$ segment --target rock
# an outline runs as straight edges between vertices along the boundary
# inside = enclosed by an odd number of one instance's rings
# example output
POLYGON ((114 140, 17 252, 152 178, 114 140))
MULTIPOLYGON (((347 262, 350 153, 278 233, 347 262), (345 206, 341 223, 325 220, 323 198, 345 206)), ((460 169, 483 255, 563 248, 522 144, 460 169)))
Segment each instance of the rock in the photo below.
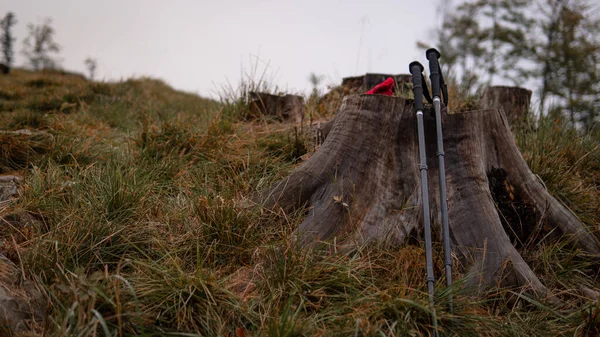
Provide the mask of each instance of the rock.
POLYGON ((22 178, 16 176, 10 175, 4 175, 0 177, 0 205, 4 204, 7 201, 18 195, 18 186, 22 178))
POLYGON ((27 330, 31 330, 37 322, 41 322, 45 314, 45 301, 42 295, 31 282, 27 281, 19 282, 20 277, 17 267, 10 261, 0 254, 0 328, 0 333, 7 333, 10 335, 27 330))
POLYGON ((0 218, 0 254, 5 254, 8 258, 12 258, 4 249, 1 244, 2 240, 7 238, 19 244, 32 238, 33 232, 43 230, 46 228, 42 219, 38 216, 29 212, 23 210, 1 215, 0 218))
POLYGON ((580 285, 580 290, 583 296, 592 300, 599 301, 600 301, 600 292, 592 289, 586 286, 582 285, 581 287, 580 285))

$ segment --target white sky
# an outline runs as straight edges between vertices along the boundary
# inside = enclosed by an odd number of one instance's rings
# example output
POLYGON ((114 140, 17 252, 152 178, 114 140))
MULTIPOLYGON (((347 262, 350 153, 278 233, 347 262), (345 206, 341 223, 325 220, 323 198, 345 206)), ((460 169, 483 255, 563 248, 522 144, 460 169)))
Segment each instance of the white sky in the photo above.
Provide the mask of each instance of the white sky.
POLYGON ((311 72, 325 76, 324 84, 339 83, 342 77, 357 75, 367 72, 408 73, 408 63, 416 59, 425 64, 424 53, 415 47, 416 40, 427 40, 431 30, 438 20, 436 9, 439 0, 377 0, 369 1, 257 0, 199 1, 185 0, 156 1, 128 0, 1 0, 0 17, 9 11, 15 12, 18 23, 14 29, 16 39, 16 66, 22 66, 26 62, 20 52, 28 23, 41 23, 46 16, 52 18, 56 33, 55 39, 62 47, 61 56, 63 69, 85 72, 84 59, 89 56, 98 60, 97 79, 116 80, 142 75, 160 78, 178 89, 214 97, 221 85, 229 82, 236 87, 243 69, 248 73, 256 62, 256 55, 260 58, 258 72, 262 74, 268 62, 267 78, 289 91, 306 92, 311 88, 308 77, 311 72))

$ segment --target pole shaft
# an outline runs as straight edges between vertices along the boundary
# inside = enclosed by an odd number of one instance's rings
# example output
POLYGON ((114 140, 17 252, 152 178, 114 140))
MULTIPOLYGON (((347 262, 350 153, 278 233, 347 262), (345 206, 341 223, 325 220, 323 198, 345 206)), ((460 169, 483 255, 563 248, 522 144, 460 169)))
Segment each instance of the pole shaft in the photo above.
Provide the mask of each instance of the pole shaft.
MULTIPOLYGON (((441 103, 440 94, 443 78, 440 70, 439 61, 440 53, 436 50, 432 48, 426 52, 426 56, 429 62, 430 74, 430 78, 432 87, 433 105, 435 113, 436 125, 437 151, 438 162, 440 202, 442 226, 442 235, 444 254, 444 259, 446 282, 447 287, 452 285, 452 266, 451 247, 448 214, 448 209, 446 195, 445 156, 443 142, 441 111, 441 103)), ((453 308, 452 298, 450 295, 449 300, 449 308, 451 312, 453 308)))
POLYGON ((428 174, 423 121, 423 89, 422 76, 423 66, 417 62, 413 62, 409 65, 409 69, 412 75, 414 99, 414 106, 416 111, 418 134, 419 158, 419 167, 421 179, 421 186, 423 213, 426 259, 426 270, 427 284, 432 315, 432 322, 434 326, 433 335, 435 337, 437 328, 437 321, 435 312, 434 297, 434 286, 435 278, 433 270, 432 245, 430 217, 429 205, 428 182, 428 174))
POLYGON ((433 305, 434 286, 435 278, 433 269, 432 248, 432 242, 430 216, 428 186, 428 168, 426 162, 426 155, 424 131, 423 120, 423 112, 420 110, 417 111, 418 137, 419 145, 419 165, 421 180, 422 203, 423 207, 424 237, 425 235, 426 267, 426 271, 428 291, 430 296, 430 300, 433 305))
POLYGON ((434 106, 436 117, 437 145, 437 150, 439 173, 439 181, 440 203, 442 223, 443 244, 444 250, 444 257, 446 280, 447 287, 452 284, 452 275, 451 271, 452 265, 451 248, 449 228, 447 199, 445 168, 445 156, 443 144, 440 98, 436 97, 434 100, 434 106))

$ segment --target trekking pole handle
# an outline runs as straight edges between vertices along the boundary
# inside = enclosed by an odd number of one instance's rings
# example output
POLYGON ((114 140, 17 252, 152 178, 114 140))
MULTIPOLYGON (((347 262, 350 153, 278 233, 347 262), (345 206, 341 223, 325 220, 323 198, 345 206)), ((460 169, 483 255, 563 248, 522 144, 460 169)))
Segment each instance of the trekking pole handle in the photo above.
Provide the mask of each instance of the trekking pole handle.
POLYGON ((412 76, 415 110, 422 111, 424 107, 423 102, 423 92, 422 73, 424 69, 423 65, 416 61, 409 64, 409 70, 412 76))
POLYGON ((426 58, 429 60, 430 78, 432 89, 432 95, 434 99, 436 97, 440 98, 440 91, 441 77, 439 63, 440 54, 438 50, 434 48, 431 48, 426 51, 426 58))

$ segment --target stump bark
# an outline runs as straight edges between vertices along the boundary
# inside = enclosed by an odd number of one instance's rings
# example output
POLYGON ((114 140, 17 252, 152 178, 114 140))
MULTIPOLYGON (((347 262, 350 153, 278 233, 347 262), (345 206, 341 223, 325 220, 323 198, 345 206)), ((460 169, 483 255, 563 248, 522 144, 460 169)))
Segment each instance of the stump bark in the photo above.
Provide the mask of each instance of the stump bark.
POLYGON ((303 96, 291 95, 290 94, 281 96, 260 92, 249 92, 249 112, 255 116, 270 116, 275 117, 282 121, 291 121, 295 123, 302 124, 305 110, 303 96))
MULTIPOLYGON (((353 95, 345 98, 327 138, 319 150, 285 179, 275 184, 261 195, 263 205, 291 212, 305 207, 306 217, 296 230, 298 240, 305 245, 335 238, 338 243, 356 244, 372 241, 383 241, 393 244, 402 244, 414 232, 421 233, 422 221, 416 118, 411 102, 402 98, 377 95, 353 95)), ((575 216, 550 195, 527 166, 513 139, 503 111, 487 109, 447 115, 444 107, 443 119, 449 218, 453 253, 458 256, 470 275, 465 285, 480 289, 494 284, 530 286, 540 295, 546 295, 546 289, 518 252, 519 242, 545 236, 535 234, 541 221, 557 234, 570 236, 574 244, 589 253, 600 254, 600 245, 575 216), (518 211, 512 217, 502 214, 503 208, 518 211)), ((434 116, 427 107, 424 113, 432 224, 439 229, 438 178, 434 116)))
POLYGON ((530 103, 532 92, 529 90, 524 88, 507 86, 492 86, 486 88, 482 98, 483 108, 488 109, 502 109, 508 120, 511 126, 527 122, 530 117, 530 103))

